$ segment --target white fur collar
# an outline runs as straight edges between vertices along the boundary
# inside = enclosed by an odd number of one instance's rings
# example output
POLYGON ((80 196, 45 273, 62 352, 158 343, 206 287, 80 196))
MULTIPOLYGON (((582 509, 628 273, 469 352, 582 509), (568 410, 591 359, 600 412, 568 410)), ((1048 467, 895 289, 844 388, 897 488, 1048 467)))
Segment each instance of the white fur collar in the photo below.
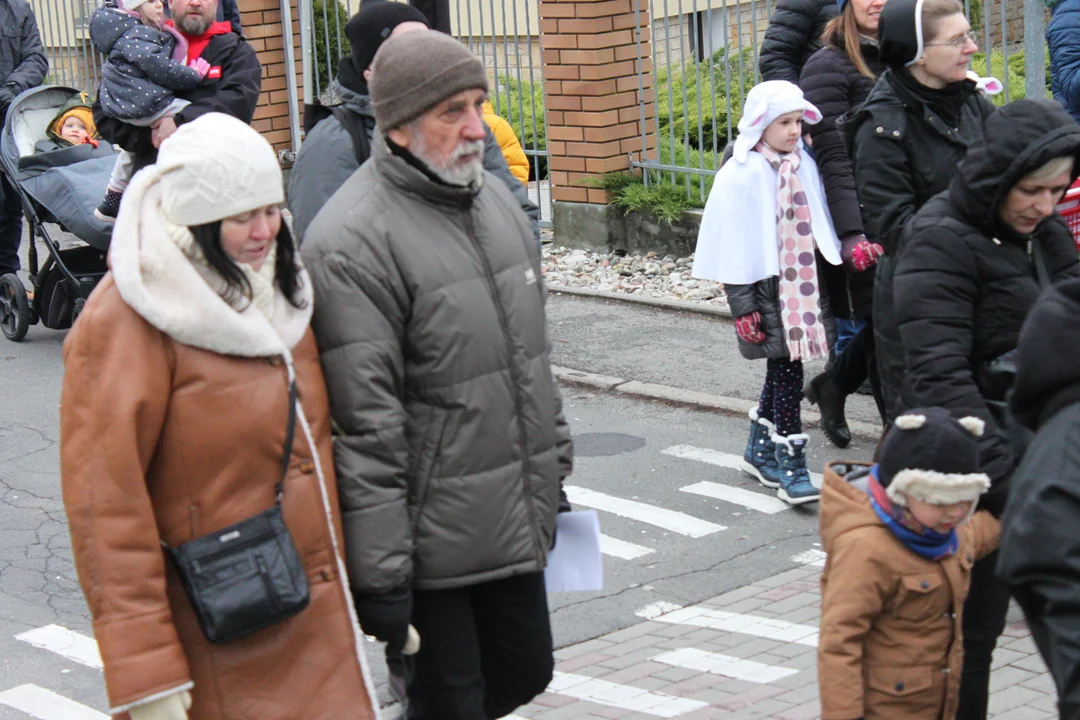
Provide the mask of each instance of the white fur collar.
POLYGON ((272 316, 269 321, 252 303, 241 312, 233 308, 206 282, 189 259, 171 238, 159 210, 161 188, 156 167, 150 166, 136 175, 125 193, 124 204, 113 229, 109 258, 115 284, 126 303, 153 326, 178 342, 223 354, 250 357, 262 357, 288 353, 302 338, 310 323, 313 300, 311 284, 306 271, 300 270, 300 294, 305 307, 298 309, 289 304, 279 290, 275 290, 272 316))

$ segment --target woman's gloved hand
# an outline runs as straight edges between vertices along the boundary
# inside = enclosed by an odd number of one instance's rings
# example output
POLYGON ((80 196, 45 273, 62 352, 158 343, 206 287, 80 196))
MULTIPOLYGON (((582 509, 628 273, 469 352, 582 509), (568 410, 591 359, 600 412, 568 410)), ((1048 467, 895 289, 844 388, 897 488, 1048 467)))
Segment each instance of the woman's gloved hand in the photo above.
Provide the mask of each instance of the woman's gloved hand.
POLYGON ((191 707, 192 701, 190 692, 182 691, 163 698, 130 708, 128 712, 132 720, 188 720, 187 710, 191 707))
POLYGON ((761 330, 762 317, 760 313, 756 311, 747 315, 740 317, 736 320, 736 330, 738 337, 748 343, 755 345, 765 343, 766 336, 761 330))
POLYGON ((855 272, 863 272, 877 264, 879 258, 885 254, 882 246, 867 239, 864 235, 860 234, 848 238, 842 241, 841 248, 841 257, 846 266, 855 272))

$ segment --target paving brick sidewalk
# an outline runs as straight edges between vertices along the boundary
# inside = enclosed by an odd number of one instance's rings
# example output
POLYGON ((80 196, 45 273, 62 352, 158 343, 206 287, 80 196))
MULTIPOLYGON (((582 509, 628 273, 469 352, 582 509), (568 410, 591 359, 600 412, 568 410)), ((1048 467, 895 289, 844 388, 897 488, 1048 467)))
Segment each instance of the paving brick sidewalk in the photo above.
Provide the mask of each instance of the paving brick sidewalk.
MULTIPOLYGON (((556 651, 556 676, 548 692, 517 711, 513 717, 534 720, 576 720, 584 718, 642 720, 673 716, 684 720, 772 718, 779 720, 815 720, 820 714, 816 676, 816 631, 820 616, 819 568, 808 564, 684 609, 652 610, 652 619, 608 635, 556 651)), ((998 643, 991 683, 990 716, 999 720, 1036 720, 1056 717, 1056 691, 1017 608, 1012 608, 1005 634, 998 643)))

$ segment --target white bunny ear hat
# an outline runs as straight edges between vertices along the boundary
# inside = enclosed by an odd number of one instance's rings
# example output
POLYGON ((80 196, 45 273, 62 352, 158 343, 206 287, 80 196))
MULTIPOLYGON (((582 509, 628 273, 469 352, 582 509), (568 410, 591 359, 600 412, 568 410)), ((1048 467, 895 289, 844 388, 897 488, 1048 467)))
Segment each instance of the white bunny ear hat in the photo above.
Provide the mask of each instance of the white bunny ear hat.
POLYGON ((816 124, 822 120, 821 112, 812 104, 806 100, 800 88, 790 81, 764 81, 752 88, 745 98, 743 115, 738 124, 739 133, 734 145, 733 158, 740 163, 744 163, 749 153, 761 138, 766 128, 779 117, 792 112, 801 111, 803 115, 803 121, 808 124, 816 124))

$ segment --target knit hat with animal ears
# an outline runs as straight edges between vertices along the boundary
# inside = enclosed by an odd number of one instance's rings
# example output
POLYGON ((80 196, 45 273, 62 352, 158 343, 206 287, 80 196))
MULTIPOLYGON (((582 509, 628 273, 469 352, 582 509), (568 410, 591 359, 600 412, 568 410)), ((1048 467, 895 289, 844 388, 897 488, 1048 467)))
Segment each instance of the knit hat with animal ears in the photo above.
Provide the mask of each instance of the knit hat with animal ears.
POLYGON ((789 81, 774 80, 762 82, 751 89, 745 98, 743 115, 738 124, 739 133, 734 145, 733 156, 738 163, 745 163, 749 153, 761 138, 766 128, 776 119, 791 112, 801 111, 803 122, 816 125, 822 118, 820 111, 812 104, 805 99, 800 88, 789 81))
POLYGON ((984 421, 975 417, 953 418, 946 409, 934 407, 911 410, 897 417, 882 443, 876 478, 886 490, 889 497, 896 505, 905 506, 909 498, 936 505, 945 505, 967 501, 975 501, 990 488, 990 477, 979 471, 978 439, 984 432, 984 421))

